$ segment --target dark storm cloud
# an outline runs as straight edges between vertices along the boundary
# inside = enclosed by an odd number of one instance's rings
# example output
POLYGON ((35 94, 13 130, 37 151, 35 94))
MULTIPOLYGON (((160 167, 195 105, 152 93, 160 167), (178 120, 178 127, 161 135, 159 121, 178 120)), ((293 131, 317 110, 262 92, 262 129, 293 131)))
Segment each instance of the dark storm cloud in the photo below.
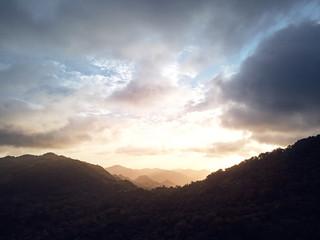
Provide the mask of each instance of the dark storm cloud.
MULTIPOLYGON (((290 23, 290 14, 303 6, 308 1, 298 0, 270 1, 257 1, 247 0, 243 1, 235 0, 230 1, 208 1, 208 18, 204 30, 200 36, 207 46, 207 47, 211 46, 212 55, 215 55, 221 58, 228 57, 234 54, 239 54, 242 49, 247 46, 247 44, 255 40, 258 36, 260 37, 272 27, 281 19, 287 18, 290 23)), ((202 54, 207 55, 207 49, 203 49, 202 54)), ((300 15, 294 15, 295 18, 300 15)))
MULTIPOLYGON (((286 140, 279 138, 278 141, 273 136, 274 132, 286 134, 289 132, 302 134, 306 132, 314 131, 320 127, 320 31, 320 25, 312 22, 307 22, 297 26, 292 25, 282 30, 277 32, 271 37, 263 41, 258 47, 255 53, 246 59, 242 65, 239 72, 227 81, 215 79, 212 90, 208 95, 206 104, 211 105, 210 100, 220 98, 220 103, 224 102, 228 102, 228 107, 222 118, 222 124, 227 127, 245 129, 251 130, 256 138, 262 142, 275 142, 279 143, 286 140)), ((290 135, 286 139, 290 139, 290 135)))

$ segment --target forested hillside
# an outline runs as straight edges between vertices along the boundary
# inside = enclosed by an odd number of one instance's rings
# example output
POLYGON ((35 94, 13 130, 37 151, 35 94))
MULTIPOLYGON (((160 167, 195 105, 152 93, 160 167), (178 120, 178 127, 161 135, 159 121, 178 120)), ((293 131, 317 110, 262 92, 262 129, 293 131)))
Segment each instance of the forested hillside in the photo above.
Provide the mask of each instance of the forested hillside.
POLYGON ((319 239, 320 233, 317 222, 320 215, 319 199, 320 191, 320 135, 301 140, 285 149, 277 149, 269 153, 264 153, 243 162, 224 171, 221 170, 211 174, 204 180, 181 187, 173 188, 159 188, 149 191, 139 189, 127 181, 121 181, 114 178, 100 167, 52 154, 37 156, 8 157, 0 159, 0 191, 1 195, 0 206, 0 239, 7 239, 247 239, 319 239))
POLYGON ((96 232, 92 228, 91 224, 94 224, 101 211, 113 209, 117 206, 128 205, 126 196, 131 191, 136 191, 137 189, 133 184, 128 181, 119 181, 101 167, 50 153, 41 156, 25 155, 18 157, 7 157, 0 159, 0 239, 72 239, 79 236, 79 229, 86 224, 86 233, 96 232))
MULTIPOLYGON (((181 239, 315 239, 319 239, 320 233, 317 222, 320 215, 319 199, 320 193, 320 135, 302 140, 284 150, 280 149, 254 157, 224 171, 220 170, 208 176, 206 180, 189 185, 167 194, 164 210, 158 210, 164 223, 168 220, 169 232, 173 232, 181 239)), ((164 195, 169 191, 158 189, 155 193, 164 195)))

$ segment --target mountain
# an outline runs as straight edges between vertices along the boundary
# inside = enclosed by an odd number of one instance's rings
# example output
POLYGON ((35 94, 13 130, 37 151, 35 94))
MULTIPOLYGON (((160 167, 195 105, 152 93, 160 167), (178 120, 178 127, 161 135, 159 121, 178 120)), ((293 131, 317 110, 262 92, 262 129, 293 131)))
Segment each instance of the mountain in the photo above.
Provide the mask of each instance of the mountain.
MULTIPOLYGON (((153 211, 159 214, 156 219, 161 218, 163 224, 157 233, 164 231, 172 233, 167 239, 188 239, 314 239, 319 239, 320 233, 317 222, 320 215, 319 197, 320 193, 320 134, 318 136, 300 140, 293 145, 283 149, 277 149, 271 152, 262 154, 244 161, 237 165, 225 170, 220 170, 209 175, 204 181, 194 183, 170 192, 164 189, 153 190, 155 194, 162 194, 162 206, 153 211)), ((156 226, 150 226, 150 231, 156 226)))
POLYGON ((53 153, 48 153, 41 156, 25 155, 18 157, 10 157, 10 156, 0 159, 0 181, 1 191, 9 194, 11 191, 19 191, 24 192, 29 190, 43 192, 67 192, 71 189, 76 187, 78 191, 101 191, 101 188, 111 190, 115 188, 119 188, 124 189, 132 187, 131 183, 125 181, 119 182, 109 173, 99 166, 90 164, 76 160, 57 155, 53 153))
POLYGON ((79 227, 84 222, 92 222, 90 212, 97 213, 102 209, 114 209, 117 213, 123 205, 127 205, 126 196, 135 191, 142 192, 129 181, 119 181, 101 167, 50 153, 41 156, 25 155, 18 157, 8 156, 0 159, 0 239, 73 239, 75 234, 65 229, 75 226, 79 227), (118 201, 122 198, 122 202, 118 201))
POLYGON ((318 136, 300 140, 285 149, 279 149, 248 159, 233 167, 210 174, 205 180, 194 182, 182 187, 171 188, 159 187, 149 191, 138 188, 129 182, 117 179, 100 167, 52 154, 40 156, 25 155, 20 157, 6 157, 0 159, 0 239, 135 239, 225 239, 229 240, 272 239, 320 239, 320 231, 318 224, 320 213, 319 199, 320 193, 320 134, 318 136))
POLYGON ((172 187, 176 187, 177 185, 168 180, 167 180, 165 181, 164 181, 160 183, 160 187, 163 186, 167 187, 168 188, 172 187))
POLYGON ((155 181, 148 176, 146 175, 142 175, 140 176, 134 180, 131 180, 131 182, 137 186, 142 188, 145 189, 150 190, 159 187, 175 187, 176 185, 168 180, 161 182, 159 182, 155 181))
POLYGON ((162 186, 161 183, 157 182, 153 180, 149 177, 146 175, 142 175, 140 176, 134 180, 132 181, 136 186, 146 189, 151 189, 162 186))
MULTIPOLYGON (((161 187, 163 183, 166 186, 177 186, 175 185, 182 186, 190 183, 193 181, 203 180, 206 176, 210 174, 211 172, 207 170, 198 170, 184 169, 166 170, 157 168, 151 169, 147 168, 143 169, 133 169, 124 167, 120 165, 116 165, 111 167, 105 168, 105 169, 112 174, 121 175, 126 177, 130 179, 134 184, 134 180, 141 176, 147 176, 154 182, 159 182, 161 187)), ((153 184, 155 186, 157 184, 153 184)), ((152 185, 151 181, 150 184, 152 185)), ((146 177, 145 180, 146 183, 146 177)))
POLYGON ((135 179, 141 175, 144 175, 139 173, 141 172, 136 171, 133 169, 127 168, 120 165, 114 165, 114 166, 106 168, 104 169, 106 170, 110 173, 112 174, 121 175, 126 177, 130 179, 135 179))

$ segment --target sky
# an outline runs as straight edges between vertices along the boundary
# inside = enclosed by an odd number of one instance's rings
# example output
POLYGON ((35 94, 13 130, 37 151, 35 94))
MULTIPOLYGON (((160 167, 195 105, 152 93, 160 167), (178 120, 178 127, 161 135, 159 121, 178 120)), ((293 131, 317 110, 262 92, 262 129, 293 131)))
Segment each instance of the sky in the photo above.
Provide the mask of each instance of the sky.
POLYGON ((314 0, 223 0, 12 0, 1 0, 0 5, 0 156, 30 154, 40 154, 52 152, 106 167, 117 164, 133 168, 186 168, 215 170, 232 166, 249 157, 280 147, 285 147, 304 137, 319 134, 320 126, 320 0, 314 0))

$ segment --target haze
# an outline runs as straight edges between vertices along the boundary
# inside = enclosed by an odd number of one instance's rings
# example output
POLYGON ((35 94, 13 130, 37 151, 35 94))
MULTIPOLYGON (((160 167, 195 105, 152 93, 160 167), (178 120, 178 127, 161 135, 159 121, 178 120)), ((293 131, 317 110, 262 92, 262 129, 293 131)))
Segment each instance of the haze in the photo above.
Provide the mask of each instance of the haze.
POLYGON ((0 1, 0 155, 42 154, 46 152, 53 152, 108 167, 117 164, 132 168, 162 168, 166 169, 185 168, 215 170, 233 165, 247 157, 279 147, 283 147, 301 138, 319 133, 320 119, 320 5, 318 0, 249 1, 173 0, 169 1, 143 0, 132 1, 128 0, 28 0, 0 1))

